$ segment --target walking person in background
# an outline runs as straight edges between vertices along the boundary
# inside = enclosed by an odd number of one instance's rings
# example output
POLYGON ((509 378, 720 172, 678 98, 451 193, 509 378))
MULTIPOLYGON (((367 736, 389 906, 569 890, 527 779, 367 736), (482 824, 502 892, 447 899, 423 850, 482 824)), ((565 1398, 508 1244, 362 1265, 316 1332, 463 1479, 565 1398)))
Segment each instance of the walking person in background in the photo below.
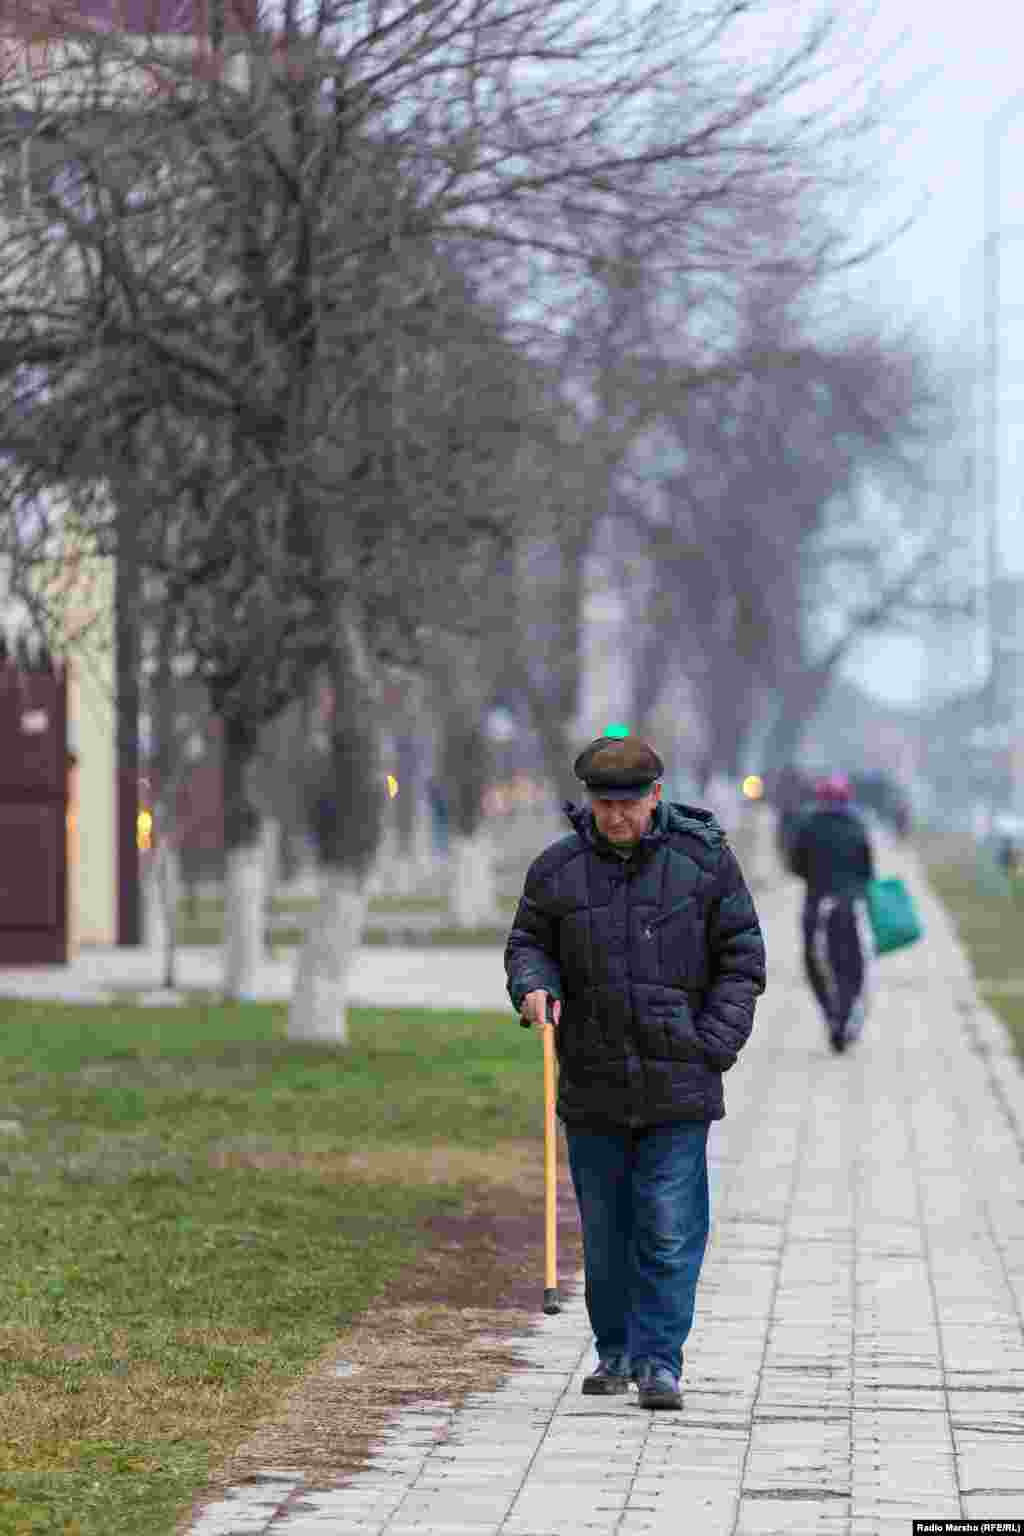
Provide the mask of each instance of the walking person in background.
POLYGON ((834 774, 815 783, 815 803, 804 817, 789 843, 788 860, 790 870, 807 883, 803 917, 803 948, 806 974, 825 1018, 833 1051, 840 1052, 860 1035, 865 1021, 874 952, 865 896, 867 884, 874 874, 873 852, 865 822, 851 803, 851 787, 846 775, 834 774))
POLYGON ((587 1306, 599 1362, 582 1386, 586 1394, 625 1393, 634 1380, 644 1409, 679 1409, 683 1346, 692 1326, 695 1294, 710 1227, 706 1148, 709 1124, 725 1115, 721 1075, 734 1064, 752 1029, 755 1001, 765 986, 765 948, 751 896, 725 835, 708 810, 661 802, 663 762, 650 745, 634 738, 605 735, 577 757, 573 770, 589 791, 588 807, 564 806, 573 831, 540 854, 530 866, 504 954, 509 995, 525 1026, 545 1027, 550 999, 559 1065, 558 1114, 564 1125, 583 1235, 587 1306))

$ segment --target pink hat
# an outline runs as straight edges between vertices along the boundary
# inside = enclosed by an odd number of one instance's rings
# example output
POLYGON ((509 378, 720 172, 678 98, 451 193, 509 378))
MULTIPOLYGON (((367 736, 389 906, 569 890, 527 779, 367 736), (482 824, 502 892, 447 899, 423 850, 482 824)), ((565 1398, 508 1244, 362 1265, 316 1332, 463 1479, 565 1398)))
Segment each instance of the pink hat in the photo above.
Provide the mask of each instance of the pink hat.
POLYGON ((849 778, 844 773, 836 773, 819 779, 815 782, 815 794, 818 800, 827 803, 844 803, 851 798, 851 787, 849 778))

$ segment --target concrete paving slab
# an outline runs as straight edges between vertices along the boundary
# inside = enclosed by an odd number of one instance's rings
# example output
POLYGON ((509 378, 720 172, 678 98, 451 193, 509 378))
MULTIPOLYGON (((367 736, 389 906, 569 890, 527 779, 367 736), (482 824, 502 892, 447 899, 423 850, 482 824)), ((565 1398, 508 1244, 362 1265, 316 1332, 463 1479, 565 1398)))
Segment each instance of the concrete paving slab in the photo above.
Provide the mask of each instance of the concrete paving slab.
POLYGON ((965 1490, 962 1496, 964 1518, 975 1520, 998 1521, 1019 1521, 1024 1518, 1020 1493, 973 1493, 965 1490))
POLYGON ((956 1459, 960 1484, 965 1490, 998 1489, 1002 1492, 1016 1491, 1024 1496, 1024 1457, 1021 1440, 995 1440, 991 1445, 970 1444, 960 1450, 956 1459))
POLYGON ((503 1527, 492 1522, 485 1524, 442 1520, 426 1523, 414 1521, 388 1525, 389 1536, 497 1536, 503 1527))
POLYGON ((801 1499, 767 1498, 763 1500, 747 1496, 740 1501, 735 1536, 771 1536, 775 1533, 813 1533, 817 1536, 845 1536, 848 1520, 846 1502, 829 1499, 821 1502, 801 1499))

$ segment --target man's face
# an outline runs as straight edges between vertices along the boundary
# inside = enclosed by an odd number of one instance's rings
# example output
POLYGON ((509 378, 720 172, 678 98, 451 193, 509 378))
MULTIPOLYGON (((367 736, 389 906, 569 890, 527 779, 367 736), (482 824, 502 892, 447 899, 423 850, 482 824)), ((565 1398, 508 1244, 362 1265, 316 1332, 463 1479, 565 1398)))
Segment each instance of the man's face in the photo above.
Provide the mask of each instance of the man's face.
POLYGON ((641 799, 603 799, 591 793, 590 802, 598 832, 610 843, 617 847, 629 847, 635 845, 648 830, 653 812, 661 797, 662 787, 659 782, 641 799))

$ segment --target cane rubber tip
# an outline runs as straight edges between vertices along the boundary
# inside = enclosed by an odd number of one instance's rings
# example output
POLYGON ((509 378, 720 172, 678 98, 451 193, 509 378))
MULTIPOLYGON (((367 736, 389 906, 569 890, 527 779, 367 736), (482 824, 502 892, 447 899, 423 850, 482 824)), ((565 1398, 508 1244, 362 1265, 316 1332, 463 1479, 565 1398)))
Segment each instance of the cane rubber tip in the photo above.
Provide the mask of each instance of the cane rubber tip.
POLYGON ((556 1289, 544 1289, 543 1310, 545 1314, 552 1315, 560 1313, 561 1309, 558 1293, 556 1289))

